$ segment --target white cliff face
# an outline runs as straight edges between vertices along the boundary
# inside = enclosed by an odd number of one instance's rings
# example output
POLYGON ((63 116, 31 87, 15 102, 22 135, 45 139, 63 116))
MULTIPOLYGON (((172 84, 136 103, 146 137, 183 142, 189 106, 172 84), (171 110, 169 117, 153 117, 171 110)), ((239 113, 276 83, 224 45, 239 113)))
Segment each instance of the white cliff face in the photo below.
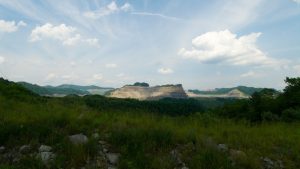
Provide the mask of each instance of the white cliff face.
POLYGON ((148 87, 134 86, 125 86, 119 89, 117 89, 110 94, 109 97, 124 98, 130 98, 142 100, 155 100, 163 98, 187 98, 187 96, 181 85, 167 85, 163 86, 148 87))

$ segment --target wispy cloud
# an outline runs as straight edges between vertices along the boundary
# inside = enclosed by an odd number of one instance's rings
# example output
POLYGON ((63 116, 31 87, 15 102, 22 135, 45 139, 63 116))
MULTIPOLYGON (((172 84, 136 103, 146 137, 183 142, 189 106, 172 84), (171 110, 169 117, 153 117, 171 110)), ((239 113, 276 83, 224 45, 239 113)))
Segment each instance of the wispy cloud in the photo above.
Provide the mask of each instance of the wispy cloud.
POLYGON ((122 6, 118 6, 115 1, 112 1, 111 3, 106 6, 99 9, 100 10, 92 11, 88 11, 83 13, 84 16, 88 18, 95 19, 97 19, 106 16, 114 14, 121 11, 123 12, 127 12, 131 10, 132 10, 132 8, 131 4, 127 3, 126 3, 122 6))
POLYGON ((169 16, 162 14, 158 13, 144 12, 132 12, 130 13, 134 15, 149 16, 158 17, 163 19, 172 20, 181 20, 180 18, 169 16))
POLYGON ((173 72, 174 71, 170 68, 160 68, 159 70, 158 68, 158 73, 162 74, 166 74, 164 75, 168 74, 172 74, 173 72))
POLYGON ((0 64, 2 64, 5 60, 5 58, 1 56, 0 57, 0 64))
POLYGON ((108 63, 110 64, 106 64, 105 67, 108 68, 116 68, 117 66, 117 64, 113 63, 108 63))

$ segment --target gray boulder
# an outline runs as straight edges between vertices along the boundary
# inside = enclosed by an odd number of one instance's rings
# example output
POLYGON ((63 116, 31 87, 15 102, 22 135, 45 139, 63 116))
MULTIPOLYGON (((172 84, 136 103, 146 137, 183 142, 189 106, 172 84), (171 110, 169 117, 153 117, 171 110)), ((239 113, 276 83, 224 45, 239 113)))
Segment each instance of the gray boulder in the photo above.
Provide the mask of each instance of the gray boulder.
POLYGON ((225 144, 218 144, 217 148, 218 146, 218 150, 222 151, 223 152, 227 152, 228 150, 228 146, 225 144))
POLYGON ((0 146, 0 154, 5 152, 6 148, 4 146, 0 146))
POLYGON ((52 148, 52 147, 45 145, 41 145, 39 148, 39 152, 51 152, 52 148))
POLYGON ((98 140, 100 137, 101 136, 97 133, 95 133, 91 136, 95 139, 98 140))
POLYGON ((108 160, 109 163, 114 165, 118 163, 120 154, 116 153, 107 153, 106 156, 108 160))
POLYGON ((55 158, 55 154, 51 152, 40 152, 39 155, 43 163, 45 164, 49 163, 49 161, 53 160, 55 158))
POLYGON ((31 149, 30 145, 24 145, 19 148, 19 152, 23 154, 29 153, 31 149))
POLYGON ((81 133, 82 134, 78 134, 69 136, 69 140, 74 144, 77 145, 84 144, 88 142, 88 140, 87 136, 86 136, 81 133))

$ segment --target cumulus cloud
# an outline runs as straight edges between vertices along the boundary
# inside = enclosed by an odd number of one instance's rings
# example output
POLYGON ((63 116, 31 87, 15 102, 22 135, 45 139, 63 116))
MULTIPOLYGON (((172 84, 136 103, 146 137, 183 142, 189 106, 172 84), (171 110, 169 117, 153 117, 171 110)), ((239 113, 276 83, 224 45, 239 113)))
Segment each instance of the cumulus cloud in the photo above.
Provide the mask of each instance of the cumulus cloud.
POLYGON ((116 68, 117 66, 117 64, 111 63, 107 64, 104 66, 107 68, 116 68))
POLYGON ((237 35, 232 33, 228 30, 216 32, 208 32, 197 37, 192 40, 192 49, 188 50, 183 48, 179 50, 178 54, 186 58, 192 59, 196 59, 204 63, 225 63, 231 65, 273 65, 277 62, 275 60, 269 57, 262 51, 257 47, 256 42, 261 33, 253 33, 243 36, 237 37, 237 35))
POLYGON ((19 21, 17 24, 15 21, 10 21, 0 20, 0 32, 7 32, 9 33, 17 31, 20 27, 28 25, 23 21, 19 21))
POLYGON ((84 13, 83 15, 88 18, 95 19, 102 18, 100 17, 111 15, 121 11, 126 12, 128 12, 132 10, 132 8, 131 4, 127 3, 121 6, 118 6, 115 1, 112 1, 111 3, 106 6, 99 9, 100 10, 93 11, 89 11, 84 13))
POLYGON ((1 56, 0 57, 0 64, 2 64, 5 60, 5 58, 1 56))
POLYGON ((160 68, 159 70, 158 68, 158 73, 163 74, 172 74, 173 72, 173 70, 169 68, 160 68))
POLYGON ((66 46, 72 46, 77 44, 81 42, 85 42, 90 45, 94 45, 98 43, 98 39, 83 39, 79 33, 77 33, 77 29, 75 27, 64 25, 66 24, 61 24, 56 26, 51 24, 52 23, 46 23, 45 25, 39 26, 32 30, 29 40, 31 41, 29 42, 35 42, 40 41, 44 39, 51 39, 61 41, 62 44, 66 46))
POLYGON ((292 0, 292 1, 297 3, 300 4, 300 0, 292 0))

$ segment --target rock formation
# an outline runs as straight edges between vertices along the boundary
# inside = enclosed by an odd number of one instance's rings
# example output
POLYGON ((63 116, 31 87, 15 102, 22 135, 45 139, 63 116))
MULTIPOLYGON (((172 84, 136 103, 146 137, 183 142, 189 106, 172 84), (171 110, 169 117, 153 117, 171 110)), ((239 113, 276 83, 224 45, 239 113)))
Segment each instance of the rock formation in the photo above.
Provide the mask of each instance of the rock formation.
POLYGON ((179 85, 167 85, 150 87, 144 86, 127 85, 121 88, 117 89, 113 91, 109 94, 109 97, 124 98, 130 98, 142 100, 157 100, 163 98, 174 98, 183 99, 187 98, 187 96, 181 84, 177 84, 179 85))

